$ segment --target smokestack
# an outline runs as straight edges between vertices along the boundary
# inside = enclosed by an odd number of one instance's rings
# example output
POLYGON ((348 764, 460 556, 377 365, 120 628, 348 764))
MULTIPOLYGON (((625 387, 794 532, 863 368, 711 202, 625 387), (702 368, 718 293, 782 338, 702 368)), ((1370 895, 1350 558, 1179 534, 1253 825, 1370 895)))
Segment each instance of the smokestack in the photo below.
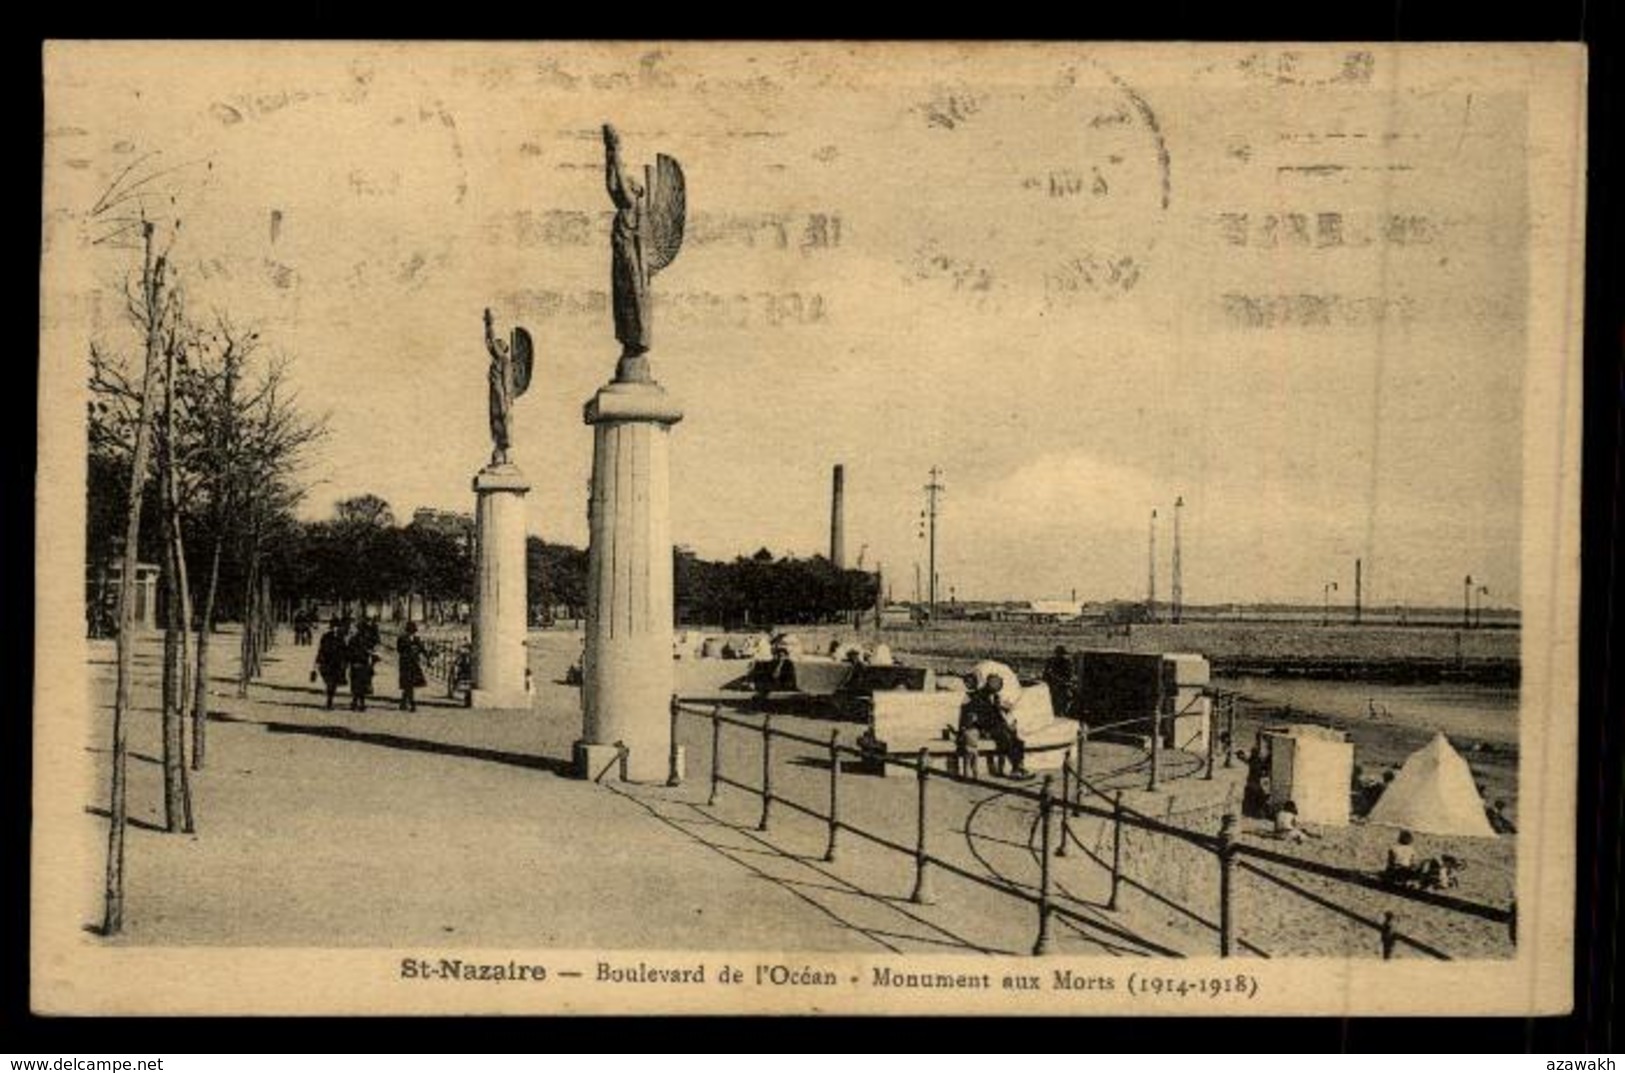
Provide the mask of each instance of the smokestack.
POLYGON ((1362 607, 1362 560, 1357 557, 1355 565, 1355 581, 1354 596, 1353 621, 1356 626, 1361 623, 1362 607))
POLYGON ((833 485, 830 530, 830 539, 829 560, 836 569, 845 569, 844 546, 844 465, 836 464, 833 469, 833 485))

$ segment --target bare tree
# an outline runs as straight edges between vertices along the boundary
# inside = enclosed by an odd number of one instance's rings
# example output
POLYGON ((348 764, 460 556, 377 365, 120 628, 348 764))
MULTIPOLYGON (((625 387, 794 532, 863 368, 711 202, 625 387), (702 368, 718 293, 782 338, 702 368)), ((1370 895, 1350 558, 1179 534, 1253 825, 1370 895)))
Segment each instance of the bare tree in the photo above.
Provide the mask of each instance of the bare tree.
POLYGON ((184 346, 178 317, 169 324, 166 342, 162 421, 158 457, 158 475, 166 561, 167 620, 165 625, 162 703, 162 744, 165 826, 169 832, 196 830, 184 754, 184 732, 186 708, 191 698, 187 639, 190 627, 191 601, 187 578, 178 471, 180 467, 177 440, 177 368, 184 346))
POLYGON ((123 928, 125 837, 128 813, 127 789, 128 745, 135 618, 135 593, 141 513, 151 441, 150 418, 154 410, 163 326, 171 314, 174 292, 168 280, 167 257, 154 251, 154 224, 145 220, 141 227, 143 258, 137 323, 144 334, 145 350, 141 395, 136 415, 120 588, 117 670, 113 730, 109 836, 105 880, 105 907, 102 931, 106 936, 119 933, 123 928))

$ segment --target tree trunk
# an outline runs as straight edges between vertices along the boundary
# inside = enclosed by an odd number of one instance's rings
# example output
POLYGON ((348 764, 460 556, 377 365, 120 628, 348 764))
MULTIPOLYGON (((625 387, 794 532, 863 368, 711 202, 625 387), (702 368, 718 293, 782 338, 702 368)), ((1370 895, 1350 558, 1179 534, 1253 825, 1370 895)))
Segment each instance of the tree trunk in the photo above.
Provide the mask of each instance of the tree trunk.
POLYGON ((192 713, 192 748, 191 765, 194 770, 202 770, 205 760, 207 705, 209 670, 209 645, 214 623, 214 613, 224 537, 223 530, 217 530, 213 551, 202 616, 198 624, 196 664, 192 713))
POLYGON ((188 792, 184 754, 185 636, 187 628, 186 592, 183 582, 184 563, 177 502, 174 448, 175 422, 174 406, 175 348, 173 341, 166 348, 163 412, 163 429, 158 452, 161 514, 167 562, 165 567, 166 611, 161 726, 165 829, 174 834, 189 826, 186 820, 188 792))
POLYGON ((250 553, 242 603, 243 613, 243 624, 240 649, 241 654, 238 678, 238 697, 248 697, 248 682, 256 672, 255 667, 256 661, 255 646, 257 642, 256 613, 256 594, 258 586, 257 569, 257 553, 250 553))
POLYGON ((146 351, 142 393, 133 452, 120 586, 119 624, 109 807, 110 820, 105 879, 105 898, 102 934, 110 936, 123 931, 125 835, 128 811, 127 792, 128 738, 135 618, 135 593, 141 511, 150 444, 150 424, 157 369, 161 281, 164 265, 162 257, 155 261, 152 247, 153 225, 144 224, 144 255, 143 288, 147 319, 146 351))

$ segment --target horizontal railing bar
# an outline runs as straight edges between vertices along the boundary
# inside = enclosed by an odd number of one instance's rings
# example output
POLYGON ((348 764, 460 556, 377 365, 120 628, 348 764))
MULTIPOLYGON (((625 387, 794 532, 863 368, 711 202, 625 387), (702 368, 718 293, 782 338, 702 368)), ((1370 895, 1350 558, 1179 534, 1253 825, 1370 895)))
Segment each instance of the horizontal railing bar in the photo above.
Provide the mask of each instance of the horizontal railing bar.
MULTIPOLYGON (((1362 872, 1275 852, 1241 842, 1235 846, 1235 853, 1412 901, 1504 924, 1510 919, 1510 911, 1436 893, 1395 887, 1362 872)), ((1123 825, 1169 837, 1216 855, 1220 839, 1160 821, 1126 806, 1120 814, 1123 825)), ((933 768, 930 777, 1036 803, 1041 799, 1036 791, 933 768)), ((1381 931, 1381 925, 1256 866, 1240 861, 1243 868, 1367 927, 1381 931)), ((1035 904, 1039 899, 1007 883, 973 873, 928 854, 927 862, 968 880, 1035 904)), ((1210 930, 1218 930, 1218 925, 1126 874, 1119 874, 1120 881, 1210 930)), ((892 756, 836 743, 834 753, 918 771, 919 761, 915 756, 892 756)), ((765 726, 722 715, 719 711, 679 700, 678 711, 760 734, 765 726)), ((917 851, 880 835, 837 821, 834 826, 881 846, 913 857, 917 851)), ((832 743, 767 725, 765 733, 829 752, 832 743)), ((1104 820, 1114 819, 1114 812, 1078 802, 1061 802, 1071 815, 1085 815, 1104 820)), ((829 823, 829 815, 775 794, 772 799, 814 819, 829 823)), ((1395 939, 1433 957, 1449 960, 1449 955, 1410 937, 1396 934, 1395 939)), ((1113 798, 1083 776, 1080 761, 1073 773, 1084 790, 1107 801, 1113 798)), ((718 774, 718 781, 759 797, 763 790, 718 774)), ((1067 837, 1103 868, 1105 863, 1069 830, 1067 837)), ((1238 937, 1239 945, 1267 959, 1269 953, 1238 937)), ((1129 720, 1112 726, 1148 720, 1129 720)))
MULTIPOLYGON (((1283 878, 1244 861, 1237 861, 1238 866, 1249 873, 1257 875, 1314 903, 1339 914, 1349 920, 1381 933, 1385 929, 1382 923, 1363 916, 1355 911, 1331 901, 1283 878)), ((1422 952, 1443 960, 1452 960, 1449 955, 1401 933, 1393 932, 1395 941, 1403 942, 1422 952)))
POLYGON ((1384 893, 1399 898, 1478 917, 1496 923, 1507 923, 1511 911, 1431 892, 1393 886, 1377 877, 1355 870, 1282 854, 1242 842, 1235 849, 1240 854, 1384 893))

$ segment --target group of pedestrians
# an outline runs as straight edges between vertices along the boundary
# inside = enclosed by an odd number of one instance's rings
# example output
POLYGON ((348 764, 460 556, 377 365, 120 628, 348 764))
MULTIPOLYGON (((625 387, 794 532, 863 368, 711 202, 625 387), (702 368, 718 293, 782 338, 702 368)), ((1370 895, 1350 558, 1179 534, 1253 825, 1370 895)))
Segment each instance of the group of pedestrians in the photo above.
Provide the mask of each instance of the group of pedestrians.
POLYGON ((294 634, 294 642, 296 646, 307 646, 313 643, 314 631, 319 622, 319 614, 315 607, 309 606, 301 606, 294 611, 291 617, 291 623, 294 634))
MULTIPOLYGON (((326 710, 332 710, 338 689, 348 683, 351 711, 366 712, 368 698, 374 695, 373 683, 381 642, 380 630, 376 619, 365 617, 353 625, 347 617, 334 617, 320 639, 311 676, 313 682, 319 675, 326 687, 326 710)), ((396 642, 400 710, 416 712, 415 690, 427 684, 425 668, 427 651, 414 623, 408 621, 396 642)))

